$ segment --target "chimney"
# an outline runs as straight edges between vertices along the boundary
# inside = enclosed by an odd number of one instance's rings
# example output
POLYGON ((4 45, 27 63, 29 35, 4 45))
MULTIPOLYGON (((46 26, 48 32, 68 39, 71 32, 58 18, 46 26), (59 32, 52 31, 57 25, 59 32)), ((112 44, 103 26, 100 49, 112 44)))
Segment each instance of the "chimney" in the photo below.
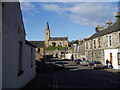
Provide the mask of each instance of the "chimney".
POLYGON ((96 25, 95 29, 96 31, 97 32, 102 31, 104 29, 102 25, 96 25))
POLYGON ((119 21, 120 23, 120 12, 117 12, 115 18, 116 16, 116 22, 118 22, 119 21))
POLYGON ((106 22, 107 28, 111 27, 113 23, 112 22, 111 20, 110 20, 106 22))

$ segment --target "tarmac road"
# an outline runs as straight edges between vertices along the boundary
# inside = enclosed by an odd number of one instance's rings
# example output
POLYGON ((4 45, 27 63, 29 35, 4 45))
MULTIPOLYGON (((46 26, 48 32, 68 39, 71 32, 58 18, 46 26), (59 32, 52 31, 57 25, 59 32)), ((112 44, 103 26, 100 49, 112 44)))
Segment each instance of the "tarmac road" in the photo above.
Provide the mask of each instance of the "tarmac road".
MULTIPOLYGON (((52 88, 56 89, 63 88, 119 88, 120 86, 120 76, 119 74, 115 74, 104 71, 103 70, 95 69, 88 68, 87 66, 82 66, 79 64, 77 64, 73 61, 63 61, 67 63, 66 65, 65 63, 65 68, 64 70, 60 69, 62 70, 55 70, 52 65, 52 63, 55 61, 55 58, 51 63, 49 62, 46 63, 46 67, 44 71, 45 72, 39 73, 37 73, 37 75, 31 82, 27 84, 24 88, 52 88)), ((57 60, 59 59, 56 59, 56 61, 57 60)))

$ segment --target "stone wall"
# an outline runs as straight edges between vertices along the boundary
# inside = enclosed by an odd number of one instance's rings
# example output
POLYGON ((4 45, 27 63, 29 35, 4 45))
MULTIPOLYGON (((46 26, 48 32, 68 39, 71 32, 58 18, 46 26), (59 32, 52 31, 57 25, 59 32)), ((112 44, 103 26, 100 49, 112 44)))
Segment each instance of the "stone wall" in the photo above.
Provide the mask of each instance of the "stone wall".
POLYGON ((105 60, 104 58, 105 52, 104 54, 104 49, 115 49, 119 47, 119 35, 120 31, 117 32, 114 32, 110 34, 108 34, 95 38, 91 40, 89 40, 85 41, 85 55, 88 60, 97 60, 102 62, 103 64, 105 60), (110 47, 109 45, 109 35, 113 36, 112 37, 112 43, 111 41, 112 45, 110 47), (94 39, 96 41, 96 48, 94 48, 94 39), (100 37, 100 48, 99 45, 98 40, 100 37), (86 46, 88 42, 88 47, 86 47, 86 46), (91 45, 92 42, 92 47, 91 45))
POLYGON ((51 43, 55 42, 56 44, 56 46, 61 46, 62 45, 62 47, 68 47, 68 41, 66 40, 62 41, 63 40, 59 41, 49 41, 49 46, 53 46, 53 44, 51 43), (60 44, 61 41, 61 45, 60 44))

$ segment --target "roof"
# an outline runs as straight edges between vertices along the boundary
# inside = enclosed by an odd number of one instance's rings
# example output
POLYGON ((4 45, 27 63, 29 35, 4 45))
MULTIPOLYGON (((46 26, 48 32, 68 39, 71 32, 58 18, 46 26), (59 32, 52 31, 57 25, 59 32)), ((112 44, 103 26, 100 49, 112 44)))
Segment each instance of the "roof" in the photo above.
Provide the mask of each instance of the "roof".
POLYGON ((62 41, 60 40, 64 41, 62 40, 68 40, 68 37, 50 37, 49 41, 62 41))
POLYGON ((25 43, 31 46, 36 48, 37 47, 28 41, 26 40, 25 39, 25 43))
POLYGON ((118 23, 119 22, 115 22, 111 27, 104 29, 101 31, 97 32, 90 37, 85 39, 85 40, 89 40, 102 36, 106 34, 111 34, 109 33, 115 32, 120 30, 120 24, 119 26, 120 22, 118 23))
POLYGON ((42 48, 40 47, 45 47, 45 42, 43 41, 28 41, 37 47, 42 48))

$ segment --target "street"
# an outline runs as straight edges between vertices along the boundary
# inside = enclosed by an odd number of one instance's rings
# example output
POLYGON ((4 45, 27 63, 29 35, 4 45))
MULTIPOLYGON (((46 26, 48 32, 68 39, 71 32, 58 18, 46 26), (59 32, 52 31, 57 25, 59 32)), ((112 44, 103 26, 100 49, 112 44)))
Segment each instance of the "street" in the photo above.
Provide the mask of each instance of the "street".
POLYGON ((118 78, 120 78, 119 74, 115 74, 111 73, 98 69, 93 69, 86 67, 88 66, 83 66, 79 64, 77 64, 73 61, 62 61, 68 63, 66 64, 65 65, 65 69, 63 70, 55 70, 52 65, 52 63, 56 60, 58 59, 55 59, 51 62, 46 62, 46 66, 44 72, 40 73, 37 73, 36 77, 29 83, 23 88, 53 88, 57 89, 62 88, 119 88, 120 84, 120 79, 118 78))

